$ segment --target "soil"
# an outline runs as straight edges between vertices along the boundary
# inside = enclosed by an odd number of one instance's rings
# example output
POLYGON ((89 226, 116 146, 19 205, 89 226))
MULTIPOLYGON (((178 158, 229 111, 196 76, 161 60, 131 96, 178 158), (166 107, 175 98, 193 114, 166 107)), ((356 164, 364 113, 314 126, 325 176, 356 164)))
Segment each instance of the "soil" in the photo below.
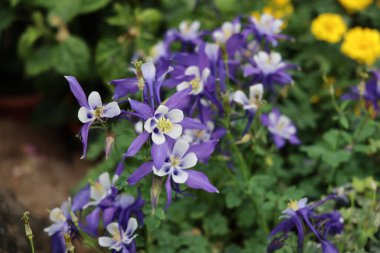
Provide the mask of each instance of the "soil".
MULTIPOLYGON (((0 118, 0 224, 0 249, 0 253, 11 252, 31 252, 28 247, 23 224, 20 219, 24 210, 30 211, 32 228, 35 235, 37 252, 50 252, 49 245, 49 239, 43 228, 49 225, 48 210, 60 205, 69 196, 70 192, 85 175, 91 164, 86 161, 80 160, 80 142, 68 131, 62 131, 62 129, 39 129, 31 127, 24 123, 19 123, 6 119, 0 118)), ((86 252, 77 248, 76 252, 86 252)))

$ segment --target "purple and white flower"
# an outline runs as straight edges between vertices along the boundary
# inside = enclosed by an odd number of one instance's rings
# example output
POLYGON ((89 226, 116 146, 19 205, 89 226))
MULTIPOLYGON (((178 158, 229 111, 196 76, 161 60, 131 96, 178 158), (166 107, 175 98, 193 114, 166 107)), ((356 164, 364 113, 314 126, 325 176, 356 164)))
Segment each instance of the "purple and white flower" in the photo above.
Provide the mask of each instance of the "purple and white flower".
POLYGON ((155 112, 153 117, 147 119, 144 124, 144 128, 147 132, 151 134, 151 139, 155 144, 160 145, 164 143, 166 139, 165 135, 170 137, 176 140, 182 133, 182 127, 179 123, 183 121, 184 115, 182 111, 178 109, 174 109, 170 110, 166 105, 160 105, 155 112))
POLYGON ((239 90, 234 93, 234 97, 233 98, 235 102, 243 106, 243 109, 252 112, 254 112, 262 105, 263 101, 262 101, 264 89, 263 90, 263 85, 259 83, 260 84, 255 84, 251 86, 250 87, 249 91, 250 91, 249 95, 249 99, 243 91, 239 90))
POLYGON ((258 69, 265 75, 273 74, 274 73, 285 66, 286 65, 282 62, 282 58, 281 55, 277 52, 272 51, 268 55, 268 53, 264 51, 260 51, 253 57, 254 61, 255 62, 258 69))
POLYGON ((212 35, 216 43, 220 45, 221 44, 225 44, 230 37, 234 34, 235 34, 239 33, 241 29, 241 25, 240 22, 236 21, 237 22, 224 22, 221 28, 214 31, 212 35))
POLYGON ((279 110, 274 109, 268 114, 262 115, 262 118, 261 118, 263 125, 267 126, 267 127, 273 138, 277 148, 282 148, 285 144, 287 139, 291 144, 298 145, 302 142, 297 138, 296 133, 297 131, 295 126, 287 116, 280 114, 279 110))
POLYGON ((62 203, 61 207, 56 207, 49 211, 49 218, 52 223, 53 221, 53 224, 48 227, 44 229, 44 232, 48 233, 49 236, 53 236, 55 233, 60 232, 64 233, 69 231, 70 228, 69 221, 77 220, 77 218, 71 209, 71 201, 69 198, 69 200, 62 203))
POLYGON ((112 118, 119 115, 121 111, 117 102, 113 102, 103 105, 99 93, 94 91, 95 92, 91 92, 88 98, 88 102, 89 106, 83 106, 79 109, 78 113, 78 117, 81 122, 84 123, 92 122, 96 120, 102 120, 102 118, 112 118))
POLYGON ((321 245, 323 253, 338 253, 337 249, 327 238, 327 234, 334 235, 343 232, 343 223, 341 223, 341 217, 338 211, 319 215, 315 215, 315 209, 327 201, 338 198, 336 195, 331 195, 313 204, 307 205, 307 199, 305 198, 295 201, 290 201, 287 208, 282 213, 280 217, 282 220, 272 231, 269 236, 271 240, 270 244, 268 245, 267 252, 273 252, 281 248, 285 245, 284 241, 288 238, 288 234, 292 232, 296 233, 298 237, 298 251, 303 252, 303 245, 304 237, 309 233, 313 233, 321 245), (280 234, 280 236, 273 238, 276 234, 280 234))
POLYGON ((188 67, 187 67, 184 73, 187 76, 195 76, 193 77, 195 78, 190 81, 184 81, 177 85, 177 90, 179 91, 184 90, 190 87, 190 85, 192 89, 190 93, 190 94, 195 95, 197 95, 201 93, 204 89, 205 84, 206 84, 211 72, 209 68, 205 68, 201 71, 198 66, 190 66, 188 67))
POLYGON ((278 42, 276 42, 280 39, 287 39, 288 37, 280 33, 282 29, 283 23, 282 19, 277 19, 271 15, 269 14, 264 13, 258 18, 252 16, 250 19, 251 23, 247 30, 248 33, 252 32, 260 43, 263 39, 266 42, 270 43, 274 46, 277 46, 278 42))
POLYGON ((199 37, 200 33, 199 34, 200 23, 199 21, 195 21, 191 22, 187 21, 182 21, 179 25, 179 35, 182 40, 187 41, 193 41, 197 39, 199 37))
POLYGON ((186 153, 189 149, 189 143, 182 140, 178 140, 175 144, 173 149, 171 153, 167 157, 162 167, 160 168, 155 168, 153 165, 153 171, 155 175, 162 177, 167 175, 171 177, 175 183, 181 184, 186 182, 189 176, 185 170, 194 167, 197 163, 198 159, 194 153, 186 153))
POLYGON ((135 253, 135 246, 131 244, 133 244, 134 238, 138 235, 134 234, 138 226, 137 220, 135 218, 131 217, 128 222, 128 225, 125 231, 119 225, 117 222, 109 223, 106 228, 110 236, 103 236, 98 238, 98 242, 101 247, 105 247, 118 252, 122 252, 135 253))
POLYGON ((101 98, 98 92, 92 92, 89 96, 87 101, 86 96, 82 88, 76 78, 72 76, 65 76, 70 86, 71 91, 76 98, 78 102, 81 107, 78 112, 78 117, 80 121, 84 124, 81 129, 81 134, 83 146, 83 153, 81 158, 84 158, 86 154, 87 148, 88 133, 91 124, 96 120, 102 121, 103 118, 112 118, 118 116, 121 112, 117 102, 113 102, 103 105, 101 98))
POLYGON ((167 176, 166 184, 167 198, 167 206, 171 203, 172 195, 172 190, 181 193, 178 184, 185 184, 189 187, 195 189, 202 189, 208 192, 219 192, 210 182, 204 173, 188 169, 195 166, 199 160, 206 160, 213 153, 217 141, 209 141, 204 143, 189 145, 189 143, 183 140, 178 140, 174 143, 170 143, 168 152, 166 153, 164 161, 161 167, 157 167, 151 162, 143 163, 127 180, 130 185, 134 185, 144 178, 144 177, 153 172, 157 176, 162 177, 167 176))
POLYGON ((118 179, 120 177, 116 174, 115 174, 111 182, 110 176, 108 172, 104 172, 99 176, 98 181, 91 183, 90 188, 90 201, 83 207, 86 208, 92 206, 96 206, 103 200, 109 196, 112 192, 112 188, 118 179))

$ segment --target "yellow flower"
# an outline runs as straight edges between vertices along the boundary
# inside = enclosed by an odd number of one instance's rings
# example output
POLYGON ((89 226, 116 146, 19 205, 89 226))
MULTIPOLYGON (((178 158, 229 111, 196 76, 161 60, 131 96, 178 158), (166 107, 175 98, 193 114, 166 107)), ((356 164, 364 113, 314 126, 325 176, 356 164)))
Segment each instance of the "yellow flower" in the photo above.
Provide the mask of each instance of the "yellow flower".
POLYGON ((331 43, 336 43, 340 41, 343 35, 347 29, 346 25, 343 19, 340 15, 329 13, 325 13, 320 15, 312 21, 311 27, 311 31, 315 38, 319 40, 325 41, 331 43))
POLYGON ((338 0, 340 3, 347 11, 352 13, 360 11, 366 8, 371 4, 373 3, 373 0, 338 0))
POLYGON ((342 44, 341 49, 342 53, 360 63, 363 63, 368 65, 372 65, 376 60, 376 59, 380 57, 380 33, 376 29, 364 28, 360 27, 356 27, 349 30, 346 35, 342 44))

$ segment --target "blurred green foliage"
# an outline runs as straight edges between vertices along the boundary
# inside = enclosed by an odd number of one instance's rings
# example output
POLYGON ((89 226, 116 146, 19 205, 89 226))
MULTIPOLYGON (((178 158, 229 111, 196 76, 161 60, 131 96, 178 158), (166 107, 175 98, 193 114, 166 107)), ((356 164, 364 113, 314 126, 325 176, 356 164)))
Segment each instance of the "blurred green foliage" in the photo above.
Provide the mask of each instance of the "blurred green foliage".
MULTIPOLYGON (((338 186, 349 184, 353 189, 349 195, 352 206, 341 210, 345 219, 346 231, 344 236, 335 241, 343 252, 376 252, 380 250, 379 240, 380 210, 376 187, 367 187, 375 182, 365 178, 370 174, 379 179, 378 165, 380 156, 380 122, 354 102, 342 102, 339 98, 348 88, 357 83, 365 69, 340 53, 338 45, 329 44, 315 40, 310 32, 310 23, 319 13, 332 12, 342 15, 349 26, 364 26, 380 29, 379 8, 374 6, 356 14, 349 14, 335 1, 313 1, 293 0, 294 12, 288 17, 285 33, 295 38, 295 42, 284 42, 279 49, 284 58, 299 65, 302 70, 294 72, 296 84, 281 92, 278 100, 279 108, 294 121, 303 144, 301 148, 289 147, 279 151, 270 146, 263 135, 239 146, 251 168, 252 175, 247 182, 231 181, 225 157, 214 156, 208 165, 199 168, 206 170, 212 182, 223 191, 217 196, 197 191, 195 197, 188 197, 174 202, 167 213, 158 208, 153 216, 148 204, 146 211, 146 228, 137 239, 142 252, 208 253, 213 252, 240 253, 265 252, 268 231, 278 222, 277 218, 288 200, 308 196, 314 201, 338 186)), ((47 94, 36 120, 48 124, 62 124, 66 117, 54 117, 44 120, 46 113, 59 115, 73 109, 62 97, 68 94, 69 90, 62 75, 76 75, 86 90, 108 90, 106 83, 113 79, 128 76, 131 59, 146 56, 153 45, 161 39, 166 29, 178 26, 183 19, 200 20, 204 29, 212 29, 240 14, 245 15, 266 5, 268 1, 228 0, 197 1, 193 0, 129 0, 63 0, 57 1, 35 0, 9 0, 0 2, 0 54, 4 63, 0 65, 0 72, 14 84, 1 88, 4 92, 15 93, 37 90, 47 94)), ((99 163, 88 176, 94 179, 102 171, 113 170, 120 157, 135 136, 133 129, 124 129, 116 124, 112 130, 118 138, 115 145, 120 150, 114 150, 109 159, 99 163)), ((88 158, 96 162, 103 151, 105 134, 100 132, 91 142, 88 158)), ((143 153, 127 161, 127 175, 146 159, 143 153)), ((149 187, 151 182, 147 179, 142 186, 145 199, 149 199, 149 187)), ((318 252, 314 243, 308 243, 306 252, 318 252)), ((284 248, 281 252, 292 252, 290 248, 284 248)), ((161 196, 160 207, 165 202, 161 196)))

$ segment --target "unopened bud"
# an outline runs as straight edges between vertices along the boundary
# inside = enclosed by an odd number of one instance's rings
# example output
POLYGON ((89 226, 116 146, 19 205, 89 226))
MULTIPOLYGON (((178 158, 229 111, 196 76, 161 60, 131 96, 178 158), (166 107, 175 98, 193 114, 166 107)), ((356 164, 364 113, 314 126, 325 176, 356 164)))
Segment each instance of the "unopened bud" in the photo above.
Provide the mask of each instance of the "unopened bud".
POLYGON ((105 142, 105 153, 106 159, 108 159, 114 145, 115 139, 115 135, 111 132, 110 131, 107 135, 105 142))
POLYGON ((30 212, 29 211, 25 211, 22 217, 22 221, 24 222, 25 228, 25 232, 26 236, 30 239, 33 238, 33 233, 30 226, 29 221, 30 212))
POLYGON ((152 212, 154 213, 159 201, 159 196, 161 191, 162 181, 162 177, 155 177, 157 176, 153 177, 151 191, 150 190, 152 208, 152 212))
POLYGON ((141 67, 143 63, 142 61, 137 61, 137 60, 133 62, 133 63, 135 67, 137 76, 138 84, 138 88, 141 90, 143 90, 145 86, 145 82, 141 69, 141 67))

